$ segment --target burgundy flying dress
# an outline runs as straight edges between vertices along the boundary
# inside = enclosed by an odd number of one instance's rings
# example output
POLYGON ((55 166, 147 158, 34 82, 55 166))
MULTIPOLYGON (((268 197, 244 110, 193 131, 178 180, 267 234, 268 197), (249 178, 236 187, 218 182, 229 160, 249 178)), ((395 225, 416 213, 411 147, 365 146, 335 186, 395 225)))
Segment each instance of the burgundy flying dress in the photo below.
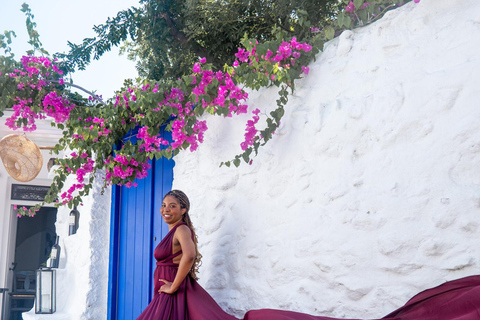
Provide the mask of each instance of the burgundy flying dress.
MULTIPOLYGON (((136 320, 239 320, 224 312, 208 293, 189 275, 185 279, 178 290, 173 294, 157 293, 163 283, 158 280, 163 279, 173 282, 179 265, 172 262, 182 251, 172 254, 172 241, 176 229, 181 223, 173 227, 157 247, 154 252, 154 256, 157 260, 157 267, 154 273, 154 296, 151 302, 136 320)), ((480 319, 480 276, 469 277, 445 283, 435 288, 424 291, 413 297, 406 305, 391 313, 383 319, 396 320, 471 320, 480 319)), ((245 315, 244 320, 334 320, 334 318, 323 317, 288 311, 265 309, 248 311, 245 315)))

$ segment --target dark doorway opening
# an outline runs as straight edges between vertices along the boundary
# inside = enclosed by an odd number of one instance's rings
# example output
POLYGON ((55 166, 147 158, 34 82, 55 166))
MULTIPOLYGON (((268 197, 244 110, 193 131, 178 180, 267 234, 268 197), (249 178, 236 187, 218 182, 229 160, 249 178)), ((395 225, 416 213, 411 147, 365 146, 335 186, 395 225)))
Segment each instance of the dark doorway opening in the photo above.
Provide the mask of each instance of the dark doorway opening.
POLYGON ((32 309, 34 304, 36 281, 35 271, 41 267, 45 267, 56 237, 55 222, 56 222, 57 208, 43 207, 37 213, 34 217, 26 217, 18 218, 17 225, 16 239, 14 260, 12 268, 13 272, 13 281, 9 307, 10 320, 18 320, 22 319, 21 313, 32 309))

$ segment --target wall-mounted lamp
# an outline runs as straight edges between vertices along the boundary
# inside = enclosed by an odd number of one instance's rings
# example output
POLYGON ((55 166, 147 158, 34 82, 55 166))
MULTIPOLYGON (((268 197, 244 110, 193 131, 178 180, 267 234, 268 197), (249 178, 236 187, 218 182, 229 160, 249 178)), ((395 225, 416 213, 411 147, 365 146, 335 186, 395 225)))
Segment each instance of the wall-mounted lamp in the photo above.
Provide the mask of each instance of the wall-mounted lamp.
POLYGON ((75 206, 69 215, 69 236, 75 234, 76 234, 77 231, 79 227, 79 218, 80 214, 76 206, 75 206))
POLYGON ((59 236, 56 236, 56 240, 54 245, 53 245, 51 250, 50 257, 47 262, 47 267, 52 268, 57 268, 59 267, 59 263, 61 248, 59 245, 59 236))

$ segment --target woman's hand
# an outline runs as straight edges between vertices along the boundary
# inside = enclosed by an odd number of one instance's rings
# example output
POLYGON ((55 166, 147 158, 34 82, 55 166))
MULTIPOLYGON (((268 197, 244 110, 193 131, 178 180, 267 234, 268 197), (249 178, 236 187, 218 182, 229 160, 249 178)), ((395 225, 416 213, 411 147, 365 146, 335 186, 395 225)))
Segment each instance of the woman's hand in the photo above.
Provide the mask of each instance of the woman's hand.
POLYGON ((161 294, 163 291, 163 293, 172 294, 178 290, 172 287, 172 282, 163 279, 159 279, 159 281, 163 282, 165 284, 161 286, 158 292, 161 294))

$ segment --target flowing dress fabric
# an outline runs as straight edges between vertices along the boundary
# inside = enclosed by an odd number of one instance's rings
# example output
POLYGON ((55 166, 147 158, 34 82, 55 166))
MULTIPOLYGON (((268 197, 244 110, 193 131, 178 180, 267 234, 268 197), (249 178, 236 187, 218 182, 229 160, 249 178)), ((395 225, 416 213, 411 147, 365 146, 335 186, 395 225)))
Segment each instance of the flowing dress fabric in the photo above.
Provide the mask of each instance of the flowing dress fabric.
MULTIPOLYGON (((154 295, 152 301, 136 320, 239 320, 224 311, 202 287, 188 274, 178 290, 173 294, 157 293, 163 283, 158 279, 163 279, 173 282, 178 269, 178 264, 173 263, 174 258, 181 254, 181 251, 173 254, 173 236, 177 227, 183 224, 177 224, 164 238, 154 251, 154 256, 158 262, 154 274, 154 295)), ((480 320, 480 276, 471 276, 448 282, 437 287, 423 291, 412 298, 402 307, 381 319, 395 320, 480 320)), ((245 314, 244 320, 335 320, 340 319, 305 314, 296 312, 270 309, 251 310, 245 314)))
POLYGON ((236 320, 238 319, 224 312, 221 308, 205 290, 189 275, 184 280, 177 291, 173 294, 159 293, 159 289, 164 283, 158 280, 162 279, 173 282, 178 269, 178 264, 173 263, 174 258, 180 255, 181 251, 173 253, 173 237, 176 229, 185 223, 180 223, 174 226, 154 250, 154 256, 157 261, 157 266, 154 272, 154 287, 153 298, 151 302, 136 320, 236 320))

